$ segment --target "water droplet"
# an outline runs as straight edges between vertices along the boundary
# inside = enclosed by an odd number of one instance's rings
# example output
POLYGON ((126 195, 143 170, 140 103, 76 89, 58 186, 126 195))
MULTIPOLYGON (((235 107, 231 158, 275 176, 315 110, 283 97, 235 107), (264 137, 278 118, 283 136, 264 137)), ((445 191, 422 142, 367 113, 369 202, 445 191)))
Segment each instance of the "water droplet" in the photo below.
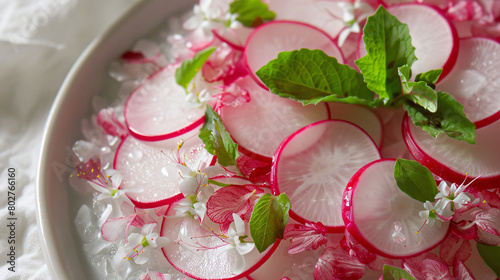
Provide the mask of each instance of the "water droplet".
POLYGON ((131 159, 137 160, 141 160, 143 156, 143 155, 142 151, 136 150, 133 151, 128 153, 128 157, 131 159))
POLYGON ((169 175, 168 171, 166 167, 162 167, 161 170, 161 172, 163 175, 168 177, 169 175))

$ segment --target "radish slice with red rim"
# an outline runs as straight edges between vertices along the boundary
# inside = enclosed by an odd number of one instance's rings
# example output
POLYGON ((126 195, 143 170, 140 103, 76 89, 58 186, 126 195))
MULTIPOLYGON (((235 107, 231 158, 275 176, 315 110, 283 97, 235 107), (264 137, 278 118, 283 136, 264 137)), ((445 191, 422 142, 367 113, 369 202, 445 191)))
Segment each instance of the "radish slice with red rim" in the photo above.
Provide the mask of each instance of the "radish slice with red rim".
POLYGON ((312 49, 319 49, 323 51, 328 55, 336 58, 340 63, 344 63, 344 59, 340 50, 330 37, 323 31, 317 28, 301 22, 285 21, 273 21, 262 25, 254 30, 248 39, 245 47, 244 54, 248 67, 252 75, 261 86, 263 85, 259 78, 256 76, 255 72, 272 60, 277 58, 279 52, 298 50, 303 48, 312 49))
POLYGON ((175 74, 178 65, 170 65, 151 76, 142 83, 130 96, 126 103, 124 112, 126 124, 131 134, 138 139, 145 141, 158 141, 176 137, 193 130, 203 124, 205 109, 204 107, 191 108, 186 105, 186 93, 184 89, 176 83, 175 74))
POLYGON ((434 138, 420 128, 415 126, 411 121, 407 115, 403 122, 403 133, 404 139, 409 150, 415 159, 428 168, 431 172, 447 181, 459 183, 466 179, 471 180, 478 177, 474 184, 480 188, 500 188, 500 149, 497 147, 500 139, 500 120, 489 125, 476 130, 475 144, 471 144, 451 138, 444 134, 440 134, 437 138, 434 138))
POLYGON ((176 159, 178 157, 192 165, 199 162, 207 166, 212 163, 213 155, 209 154, 203 147, 201 140, 197 137, 193 137, 186 141, 179 150, 179 154, 177 156, 178 143, 174 141, 163 141, 162 145, 154 146, 149 143, 138 140, 133 137, 128 136, 120 145, 116 153, 114 161, 114 168, 119 171, 123 178, 122 188, 134 205, 140 208, 152 208, 162 206, 176 201, 182 198, 183 196, 178 187, 181 179, 177 165, 178 163, 176 159))
POLYGON ((448 233, 450 222, 435 221, 433 226, 425 225, 426 219, 419 216, 419 212, 425 210, 422 202, 412 198, 400 190, 394 178, 395 159, 381 159, 368 164, 359 170, 351 179, 345 190, 342 205, 342 215, 346 228, 355 240, 369 250, 387 258, 405 258, 418 255, 439 245, 446 237, 448 233), (405 238, 393 238, 394 234, 398 235, 405 238))
POLYGON ((271 158, 282 141, 287 137, 299 129, 309 124, 322 120, 328 119, 328 112, 326 104, 310 105, 304 106, 299 102, 289 99, 283 98, 269 92, 258 85, 249 75, 236 81, 235 84, 243 90, 247 91, 250 96, 250 101, 241 105, 235 107, 231 106, 223 106, 220 110, 220 116, 227 130, 231 136, 240 146, 240 152, 264 162, 270 162, 271 158))
MULTIPOLYGON (((205 280, 212 279, 236 280, 247 276, 264 264, 280 244, 280 240, 277 241, 262 253, 259 253, 255 247, 250 253, 244 255, 245 263, 245 267, 242 273, 234 275, 233 270, 233 264, 235 260, 234 252, 230 251, 221 252, 214 248, 225 246, 233 246, 223 241, 226 237, 221 233, 216 231, 220 226, 206 218, 204 220, 204 225, 200 227, 200 222, 190 218, 186 220, 185 218, 175 217, 177 203, 170 206, 166 216, 163 221, 160 235, 168 238, 172 241, 166 246, 162 248, 163 253, 172 266, 179 271, 192 278, 205 280)), ((248 237, 250 234, 247 227, 248 237)))
POLYGON ((464 112, 469 119, 476 124, 476 129, 494 122, 500 118, 500 95, 498 91, 500 84, 500 72, 497 67, 500 63, 500 44, 492 39, 482 38, 468 38, 460 40, 460 46, 457 61, 454 67, 447 77, 437 84, 437 89, 441 91, 448 92, 464 106, 464 112))
POLYGON ((328 104, 330 112, 330 118, 333 119, 344 120, 352 123, 359 126, 362 129, 371 137, 379 149, 382 147, 383 135, 383 129, 381 121, 379 117, 371 110, 363 106, 351 104, 347 104, 334 102, 329 102, 328 104))
POLYGON ((302 223, 311 222, 321 222, 331 232, 343 232, 344 228, 341 212, 342 194, 350 178, 359 168, 372 161, 380 158, 379 152, 374 142, 362 129, 351 123, 338 120, 326 120, 309 125, 299 130, 284 141, 277 151, 275 155, 271 173, 271 185, 274 194, 287 193, 293 207, 289 216, 302 223))
MULTIPOLYGON (((412 72, 414 76, 420 73, 423 73, 430 70, 443 68, 443 72, 440 79, 443 79, 451 70, 457 58, 459 40, 455 29, 443 15, 436 9, 430 6, 420 4, 406 3, 389 7, 387 11, 394 16, 400 21, 408 25, 410 35, 412 39, 412 44, 415 48, 415 55, 418 60, 412 64, 412 72)), ((358 48, 358 58, 367 54, 363 40, 360 38, 358 48)))
POLYGON ((213 31, 214 36, 223 42, 227 44, 233 48, 239 50, 243 50, 247 40, 250 35, 253 31, 253 28, 242 26, 243 27, 233 29, 229 28, 218 31, 213 31))

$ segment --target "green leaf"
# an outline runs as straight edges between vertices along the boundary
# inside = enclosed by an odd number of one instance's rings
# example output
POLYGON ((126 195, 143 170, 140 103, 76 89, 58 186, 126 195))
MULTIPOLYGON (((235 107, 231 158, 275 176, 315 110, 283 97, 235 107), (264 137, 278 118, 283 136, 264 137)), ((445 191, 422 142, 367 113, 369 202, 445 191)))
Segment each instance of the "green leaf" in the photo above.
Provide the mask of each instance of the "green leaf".
POLYGON ((236 0, 230 4, 229 12, 232 14, 238 14, 236 20, 240 22, 244 25, 248 27, 256 27, 261 24, 265 21, 273 20, 275 17, 275 13, 268 10, 268 5, 259 0, 236 0))
POLYGON ((271 61, 256 72, 261 81, 268 87, 271 92, 280 96, 299 101, 305 105, 311 103, 316 104, 321 101, 332 101, 355 104, 362 104, 373 107, 377 105, 374 101, 374 93, 368 89, 360 73, 346 65, 338 63, 336 58, 330 57, 320 50, 314 50, 302 49, 294 51, 278 53, 278 58, 271 61))
POLYGON ((436 183, 432 174, 427 168, 414 161, 402 159, 397 159, 394 170, 394 177, 400 190, 415 199, 424 203, 427 201, 433 202, 438 191, 436 183))
POLYGON ((230 135, 227 131, 218 114, 207 104, 205 115, 205 122, 199 133, 199 137, 205 145, 205 149, 210 153, 217 156, 218 162, 223 166, 231 166, 236 165, 236 158, 239 156, 238 151, 238 146, 232 139, 230 135))
POLYGON ((369 17, 363 31, 363 39, 368 54, 355 62, 363 75, 369 89, 377 93, 386 105, 395 97, 400 94, 401 90, 400 80, 398 76, 398 67, 406 65, 410 67, 417 59, 415 56, 415 49, 411 44, 411 39, 407 25, 400 22, 393 16, 388 13, 383 6, 380 6, 374 15, 369 17))
POLYGON ((257 249, 261 253, 265 251, 270 246, 278 239, 282 239, 284 231, 289 219, 289 215, 288 213, 291 207, 290 202, 286 194, 281 194, 278 196, 273 196, 269 194, 264 194, 257 202, 253 210, 249 223, 250 233, 257 249))
POLYGON ((500 247, 498 246, 491 246, 479 243, 477 243, 477 249, 480 255, 487 266, 494 272, 496 276, 500 278, 500 247))
POLYGON ((216 47, 210 47, 205 49, 198 52, 193 58, 184 60, 178 69, 176 69, 175 75, 177 84, 178 84, 187 90, 189 84, 198 72, 206 62, 212 53, 215 51, 216 47))
POLYGON ((435 90, 424 81, 410 82, 411 74, 411 68, 407 65, 398 68, 398 73, 400 77, 401 81, 402 90, 404 95, 401 99, 393 101, 393 105, 399 105, 405 102, 405 100, 409 100, 418 105, 419 105, 429 112, 436 112, 437 108, 437 94, 435 90))
POLYGON ((413 276, 403 269, 395 267, 388 265, 384 265, 383 270, 383 280, 398 280, 402 279, 411 280, 416 280, 413 276))
POLYGON ((437 137, 440 133, 444 133, 455 139, 465 141, 472 144, 475 144, 475 125, 469 120, 467 118, 463 112, 464 107, 449 94, 438 91, 437 94, 437 102, 438 106, 435 113, 431 113, 420 106, 413 103, 408 102, 404 104, 404 107, 414 124, 420 127, 434 137, 437 137))
POLYGON ((438 80, 440 76, 442 73, 443 69, 437 69, 435 70, 431 70, 427 72, 418 74, 415 79, 416 82, 423 81, 432 88, 434 89, 435 88, 435 84, 438 80))

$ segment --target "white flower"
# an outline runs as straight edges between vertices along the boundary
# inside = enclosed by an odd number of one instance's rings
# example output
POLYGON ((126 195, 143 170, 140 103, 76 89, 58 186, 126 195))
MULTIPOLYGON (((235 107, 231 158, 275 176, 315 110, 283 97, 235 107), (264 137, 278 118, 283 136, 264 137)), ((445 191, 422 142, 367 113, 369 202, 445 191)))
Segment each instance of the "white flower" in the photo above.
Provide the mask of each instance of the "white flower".
POLYGON ((256 244, 249 242, 245 242, 244 239, 248 236, 245 233, 245 225, 243 221, 237 214, 233 213, 233 221, 230 226, 227 233, 227 239, 228 245, 219 248, 219 253, 226 252, 232 253, 234 257, 233 270, 233 274, 241 274, 245 267, 245 260, 243 256, 251 252, 254 248, 256 244))
POLYGON ((453 182, 449 188, 447 183, 443 181, 439 184, 438 188, 439 192, 435 197, 435 199, 443 200, 445 205, 452 202, 452 209, 459 209, 462 205, 471 201, 471 197, 466 193, 464 191, 475 179, 465 186, 463 182, 457 189, 457 185, 453 182))
POLYGON ((206 37, 212 37, 212 30, 215 30, 227 27, 232 28, 237 28, 242 25, 236 20, 237 15, 230 14, 228 10, 229 6, 224 3, 215 3, 211 0, 200 0, 198 5, 195 5, 193 11, 193 15, 184 22, 183 27, 188 30, 202 29, 206 37))
POLYGON ((343 11, 343 15, 342 19, 344 22, 345 28, 341 32, 338 37, 338 45, 341 47, 351 32, 358 33, 361 31, 360 22, 362 21, 372 14, 373 8, 368 4, 359 0, 355 0, 353 4, 349 2, 338 2, 337 4, 343 11))
POLYGON ((426 219, 426 223, 430 226, 434 225, 434 220, 438 218, 444 221, 450 220, 453 214, 453 212, 452 211, 448 209, 447 204, 444 200, 439 200, 433 205, 431 202, 427 201, 424 204, 424 208, 427 210, 421 211, 419 212, 419 216, 422 218, 426 219))
POLYGON ((145 263, 149 260, 150 256, 154 249, 163 247, 171 241, 166 237, 159 237, 158 233, 153 231, 157 227, 157 223, 149 223, 151 224, 144 225, 140 233, 131 233, 128 238, 128 242, 123 246, 119 248, 116 254, 117 260, 115 256, 115 266, 118 261, 134 259, 135 263, 141 265, 145 263))

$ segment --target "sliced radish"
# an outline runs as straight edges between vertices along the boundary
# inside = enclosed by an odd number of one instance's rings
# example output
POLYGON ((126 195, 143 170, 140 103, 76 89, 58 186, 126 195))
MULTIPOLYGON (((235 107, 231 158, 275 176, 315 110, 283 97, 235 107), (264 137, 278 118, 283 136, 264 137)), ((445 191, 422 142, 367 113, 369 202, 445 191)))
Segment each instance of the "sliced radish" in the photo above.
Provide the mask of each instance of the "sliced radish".
POLYGON ((381 121, 377 115, 374 112, 367 108, 362 106, 350 104, 346 104, 333 102, 329 102, 328 104, 330 111, 330 118, 333 119, 344 120, 352 123, 357 125, 361 128, 373 139, 375 143, 380 149, 382 146, 383 134, 383 130, 381 121))
POLYGON ((183 197, 178 188, 179 182, 181 178, 177 166, 178 162, 174 159, 178 157, 186 161, 199 162, 209 165, 213 158, 203 147, 201 140, 197 137, 192 137, 184 143, 177 154, 178 143, 174 141, 164 141, 162 146, 154 146, 129 136, 120 145, 116 153, 113 167, 121 173, 123 177, 123 184, 121 188, 126 191, 128 196, 135 206, 142 208, 152 208, 162 206, 174 202, 183 197))
POLYGON ((241 152, 265 162, 269 162, 275 151, 283 140, 297 130, 309 124, 328 118, 328 111, 325 104, 313 105, 304 106, 299 102, 277 96, 260 87, 249 75, 236 81, 235 84, 243 90, 247 91, 250 96, 250 101, 239 106, 223 106, 220 111, 220 116, 232 138, 240 145, 241 152))
POLYGON ((124 113, 126 124, 132 135, 138 139, 145 141, 156 141, 163 140, 178 136, 193 130, 203 124, 205 107, 193 108, 186 106, 186 93, 184 89, 176 83, 175 74, 178 65, 169 65, 146 80, 131 94, 126 104, 124 113))
POLYGON ((424 210, 423 203, 410 197, 399 189, 394 178, 395 159, 381 159, 368 164, 359 170, 352 178, 347 186, 342 203, 342 216, 347 230, 359 243, 369 250, 387 258, 405 258, 420 254, 433 248, 442 242, 448 234, 449 222, 435 221, 433 226, 426 225, 420 230, 426 219, 419 217, 419 212, 424 210), (399 234, 405 238, 393 238, 395 233, 399 234))
POLYGON ((317 28, 304 23, 289 21, 273 21, 262 25, 254 30, 248 39, 245 48, 244 55, 248 66, 254 78, 262 85, 261 81, 255 74, 255 72, 272 60, 277 58, 279 52, 298 50, 303 48, 312 49, 319 49, 323 51, 328 55, 336 58, 341 63, 345 63, 341 51, 329 36, 321 30, 317 28))
POLYGON ((220 40, 226 43, 234 49, 243 50, 247 40, 253 30, 253 28, 242 26, 243 27, 233 29, 227 28, 228 29, 223 29, 219 31, 213 31, 214 36, 220 40))
POLYGON ((403 124, 403 133, 406 144, 415 159, 432 171, 433 173, 447 181, 460 183, 468 176, 469 181, 479 176, 474 184, 482 188, 500 188, 500 149, 497 147, 500 139, 500 120, 489 125, 476 130, 476 135, 475 144, 469 144, 463 141, 459 141, 442 134, 434 138, 420 128, 415 126, 406 115, 403 124))
MULTIPOLYGON (((414 76, 420 73, 435 69, 444 69, 440 79, 445 77, 451 70, 456 60, 458 53, 458 37, 454 28, 440 12, 434 8, 426 5, 408 3, 410 4, 401 4, 389 7, 387 11, 396 17, 403 23, 407 24, 412 40, 412 45, 416 48, 415 53, 418 60, 412 65, 412 72, 414 76)), ((358 46, 358 58, 367 54, 363 40, 360 38, 358 46)))
POLYGON ((342 232, 344 228, 341 212, 342 194, 350 178, 359 168, 372 161, 381 158, 374 141, 362 129, 348 122, 337 120, 327 120, 312 124, 301 129, 285 140, 275 154, 271 175, 272 190, 275 194, 286 193, 290 199, 293 208, 290 212, 291 217, 302 223, 311 221, 323 223, 330 232, 342 232))
POLYGON ((240 279, 248 275, 260 267, 271 256, 278 246, 280 241, 276 242, 263 253, 259 253, 255 248, 249 253, 244 255, 245 261, 245 268, 242 273, 235 275, 233 272, 234 253, 231 251, 220 252, 214 248, 225 246, 233 246, 222 241, 226 238, 222 233, 216 231, 220 226, 206 218, 202 227, 199 222, 193 219, 186 220, 183 218, 175 217, 177 203, 171 205, 163 222, 160 235, 169 238, 172 242, 168 245, 162 248, 163 253, 172 266, 179 271, 190 277, 197 279, 240 279))
POLYGON ((500 71, 498 71, 498 66, 500 62, 500 44, 492 39, 482 38, 470 38, 460 40, 460 47, 457 62, 447 77, 438 84, 437 89, 452 94, 464 107, 464 112, 471 121, 475 123, 477 128, 490 124, 500 118, 500 96, 498 92, 500 77, 500 71))

